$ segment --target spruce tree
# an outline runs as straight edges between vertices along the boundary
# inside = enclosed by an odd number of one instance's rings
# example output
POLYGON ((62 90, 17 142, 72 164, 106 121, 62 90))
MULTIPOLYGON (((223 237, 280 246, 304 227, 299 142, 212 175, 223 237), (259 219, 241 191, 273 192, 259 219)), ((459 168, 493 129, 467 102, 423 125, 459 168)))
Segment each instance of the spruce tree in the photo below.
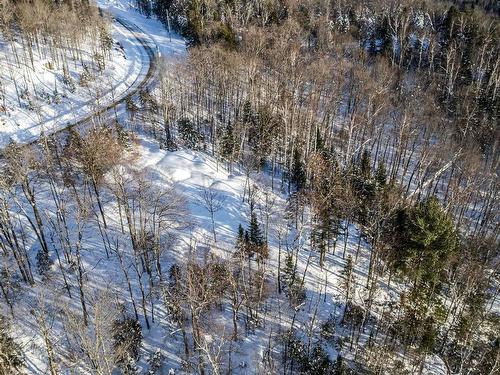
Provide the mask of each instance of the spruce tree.
POLYGON ((235 246, 237 255, 245 254, 247 251, 246 247, 247 243, 245 236, 245 231, 242 225, 240 224, 239 223, 238 229, 238 233, 236 242, 235 246))
POLYGON ((360 174, 362 178, 365 182, 371 179, 371 166, 370 168, 371 163, 371 159, 370 152, 366 150, 364 150, 362 154, 359 166, 360 172, 360 174))
POLYGON ((376 181, 377 188, 380 190, 384 189, 387 184, 387 172, 385 166, 383 162, 379 162, 377 168, 375 177, 376 181))
POLYGON ((192 149, 196 149, 202 137, 198 132, 193 123, 193 122, 185 118, 178 121, 178 129, 180 137, 184 142, 187 147, 192 149))
POLYGON ((248 236, 249 240, 249 245, 251 253, 257 253, 259 261, 264 258, 268 258, 268 247, 261 230, 255 212, 252 210, 250 223, 248 236))
POLYGON ((260 246, 264 245, 265 241, 264 242, 264 237, 260 228, 255 212, 251 212, 251 217, 249 229, 249 238, 251 245, 256 246, 260 246))
POLYGON ((142 331, 140 323, 136 319, 127 317, 120 320, 116 320, 113 324, 113 346, 115 354, 115 361, 125 373, 131 373, 139 356, 139 351, 142 341, 142 331))
POLYGON ((352 296, 354 283, 354 276, 353 271, 354 267, 353 265, 352 256, 349 254, 346 263, 342 272, 344 279, 342 282, 342 286, 344 290, 345 302, 344 317, 349 307, 352 296))

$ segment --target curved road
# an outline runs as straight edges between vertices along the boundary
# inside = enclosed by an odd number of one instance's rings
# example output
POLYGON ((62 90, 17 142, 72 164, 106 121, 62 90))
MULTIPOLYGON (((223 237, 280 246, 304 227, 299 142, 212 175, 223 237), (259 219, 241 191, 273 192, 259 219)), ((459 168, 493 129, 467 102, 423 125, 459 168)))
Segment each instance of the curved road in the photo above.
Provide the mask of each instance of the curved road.
MULTIPOLYGON (((136 25, 122 18, 114 16, 114 20, 119 23, 129 31, 140 45, 148 57, 148 69, 145 75, 140 74, 127 90, 121 94, 118 98, 110 103, 103 106, 97 110, 84 117, 73 122, 68 122, 68 124, 50 133, 51 137, 64 132, 69 128, 87 123, 96 117, 115 110, 120 105, 126 101, 129 97, 133 96, 142 90, 149 87, 153 81, 154 76, 157 68, 157 58, 155 50, 149 37, 136 25)), ((38 142, 38 138, 31 141, 26 142, 25 145, 32 145, 38 142)))

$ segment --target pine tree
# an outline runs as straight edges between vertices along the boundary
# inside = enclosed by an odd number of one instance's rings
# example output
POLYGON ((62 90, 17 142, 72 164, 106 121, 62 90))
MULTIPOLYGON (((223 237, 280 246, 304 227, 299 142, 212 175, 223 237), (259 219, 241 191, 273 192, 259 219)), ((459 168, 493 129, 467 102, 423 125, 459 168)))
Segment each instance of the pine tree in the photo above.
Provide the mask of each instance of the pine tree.
POLYGON ((342 272, 343 278, 342 285, 345 296, 345 301, 344 318, 348 309, 352 298, 354 283, 353 265, 352 256, 349 254, 346 263, 342 272))
POLYGON ((376 172, 375 178, 377 187, 379 190, 383 190, 386 187, 387 183, 387 172, 385 166, 383 162, 379 162, 376 172))
POLYGON ((250 243, 255 246, 262 246, 264 243, 264 237, 260 228, 255 212, 251 212, 251 218, 249 228, 249 235, 250 243))
POLYGON ((115 355, 115 362, 121 367, 123 371, 131 373, 134 367, 135 363, 139 356, 139 351, 142 341, 142 331, 140 323, 134 318, 127 317, 120 320, 116 320, 113 324, 113 347, 115 355))
POLYGON ((203 26, 202 3, 200 0, 193 0, 188 2, 187 13, 187 22, 186 26, 183 31, 183 35, 186 37, 188 46, 196 46, 202 43, 203 37, 203 26))
POLYGON ((254 120, 254 114, 252 109, 251 102, 248 100, 246 100, 243 106, 243 123, 245 124, 249 124, 253 122, 254 120))
POLYGON ((184 142, 187 147, 192 149, 196 149, 202 137, 195 128, 194 124, 188 119, 185 118, 178 121, 178 129, 180 137, 184 142))
POLYGON ((334 367, 333 375, 345 375, 349 373, 347 366, 344 364, 343 357, 339 354, 337 357, 334 367))
POLYGON ((367 181, 371 179, 371 169, 370 164, 371 166, 371 161, 370 152, 366 150, 364 150, 361 158, 359 167, 361 176, 364 181, 367 181))
POLYGON ((236 242, 235 246, 236 250, 236 254, 239 255, 245 254, 247 251, 247 242, 245 236, 245 231, 242 225, 240 224, 239 223, 238 229, 238 233, 236 242))
POLYGON ((308 369, 307 373, 312 374, 322 375, 322 374, 326 375, 332 373, 332 364, 329 359, 328 355, 318 342, 314 347, 310 357, 308 369))
POLYGON ((252 211, 248 234, 249 238, 249 245, 252 252, 258 254, 260 258, 268 258, 268 249, 262 232, 259 224, 257 220, 257 217, 254 211, 252 211))

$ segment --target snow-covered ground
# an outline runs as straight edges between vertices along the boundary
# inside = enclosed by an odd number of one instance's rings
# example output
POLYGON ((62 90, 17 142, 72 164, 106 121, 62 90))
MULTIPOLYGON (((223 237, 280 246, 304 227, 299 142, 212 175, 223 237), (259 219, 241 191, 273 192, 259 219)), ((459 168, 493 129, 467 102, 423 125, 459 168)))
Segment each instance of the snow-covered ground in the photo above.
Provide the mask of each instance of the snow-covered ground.
POLYGON ((136 11, 136 2, 129 0, 96 0, 99 7, 115 17, 123 18, 136 25, 153 41, 160 53, 160 57, 167 57, 180 58, 186 55, 186 45, 185 40, 174 32, 168 32, 163 24, 155 18, 148 18, 136 11))
MULTIPOLYGON (((84 65, 92 66, 90 53, 84 51, 82 61, 71 61, 68 65, 74 84, 74 90, 65 82, 62 68, 56 69, 51 62, 36 50, 34 54, 34 70, 20 57, 21 67, 18 67, 11 52, 11 47, 5 41, 1 41, 0 46, 1 61, 0 72, 6 95, 4 111, 0 111, 0 148, 4 147, 12 140, 21 143, 28 143, 38 138, 41 133, 51 133, 57 130, 88 116, 97 110, 120 98, 143 78, 149 66, 149 60, 143 48, 135 38, 131 31, 118 22, 112 22, 113 46, 111 52, 111 57, 106 63, 106 69, 102 72, 96 73, 95 79, 86 87, 79 86, 79 81, 84 65), (26 91, 26 95, 18 101, 18 92, 26 91)), ((15 42, 17 50, 23 50, 17 41, 15 42)))
MULTIPOLYGON (((252 374, 257 372, 268 354, 276 363, 281 360, 282 348, 279 343, 281 335, 287 331, 294 319, 294 327, 304 339, 308 329, 318 332, 320 325, 332 316, 340 319, 344 306, 342 287, 342 271, 347 263, 341 255, 346 244, 346 259, 349 254, 355 259, 358 248, 359 233, 354 225, 350 227, 348 238, 339 237, 335 255, 331 251, 326 257, 324 269, 319 268, 319 254, 309 247, 309 224, 306 220, 299 231, 288 225, 284 215, 286 208, 285 194, 270 189, 270 177, 265 174, 253 174, 249 179, 237 168, 231 173, 218 161, 201 151, 183 150, 171 152, 160 149, 154 141, 145 136, 138 136, 136 144, 130 154, 133 160, 129 165, 160 188, 172 187, 187 203, 187 211, 179 214, 185 222, 194 224, 180 232, 176 245, 162 256, 162 269, 167 270, 175 263, 182 264, 194 256, 206 257, 202 250, 208 248, 214 256, 227 260, 233 257, 238 225, 249 226, 248 183, 255 188, 256 209, 263 223, 265 194, 271 202, 269 233, 270 256, 266 263, 270 291, 261 312, 262 325, 246 335, 240 318, 240 339, 234 343, 234 374, 252 374), (285 292, 278 294, 276 282, 278 270, 279 237, 281 237, 281 266, 287 251, 296 251, 298 255, 297 267, 300 278, 305 272, 306 301, 295 310, 290 305, 285 292), (217 233, 217 242, 213 241, 210 213, 200 204, 205 190, 211 188, 224 203, 221 210, 215 213, 215 226, 217 233), (272 348, 267 347, 270 337, 273 344, 272 348)), ((51 277, 43 282, 38 275, 35 287, 24 289, 21 300, 16 303, 14 315, 23 318, 16 322, 15 338, 24 345, 29 364, 28 372, 34 374, 47 372, 47 360, 43 341, 35 320, 29 312, 38 308, 42 299, 48 314, 47 320, 50 325, 50 337, 59 349, 65 346, 64 330, 57 312, 64 306, 80 311, 77 297, 67 298, 57 264, 53 264, 51 277)), ((91 306, 106 293, 110 293, 129 309, 131 302, 126 287, 126 282, 116 254, 106 255, 96 223, 90 223, 85 226, 82 247, 82 256, 85 272, 87 298, 91 306)), ((146 359, 159 350, 165 359, 165 369, 173 369, 182 374, 183 345, 181 332, 171 322, 163 302, 159 297, 155 304, 155 321, 148 331, 142 316, 143 343, 139 365, 143 370, 147 369, 146 359)), ((112 199, 107 199, 105 210, 109 227, 108 234, 111 242, 119 244, 126 262, 132 263, 133 255, 127 235, 122 233, 115 203, 112 199)), ((370 248, 361 240, 358 259, 354 268, 356 288, 355 302, 360 303, 367 298, 366 281, 370 248)), ((381 280, 372 311, 381 311, 389 300, 396 301, 400 290, 395 282, 387 289, 387 280, 381 280)), ((214 309, 210 319, 218 325, 218 334, 232 333, 231 311, 214 309)), ((439 358, 429 357, 425 373, 443 374, 439 358)), ((67 269, 67 276, 73 286, 73 293, 77 295, 76 274, 67 269)), ((50 202, 44 207, 45 215, 53 217, 55 210, 50 202)), ((138 280, 132 279, 133 294, 140 296, 138 280)), ((337 347, 327 347, 332 361, 337 355, 337 347)), ((35 238, 30 238, 35 248, 35 238)), ((51 201, 46 190, 47 202, 51 201)))
MULTIPOLYGON (((262 223, 268 211, 270 224, 268 236, 270 255, 266 263, 271 290, 262 310, 263 324, 252 333, 241 335, 235 344, 234 365, 236 374, 257 374, 268 349, 270 357, 277 361, 281 358, 280 336, 289 328, 292 320, 296 329, 303 332, 308 329, 318 331, 320 325, 331 316, 340 317, 345 304, 342 289, 343 272, 346 262, 342 255, 345 245, 346 253, 356 259, 354 270, 356 286, 355 301, 361 304, 367 297, 366 282, 370 253, 369 246, 362 240, 356 226, 350 225, 348 237, 338 238, 335 254, 328 252, 323 269, 319 267, 319 254, 309 247, 309 225, 307 212, 301 230, 287 224, 286 212, 286 194, 270 187, 270 177, 264 173, 252 174, 249 179, 237 167, 230 173, 223 164, 206 153, 183 149, 171 152, 159 148, 156 142, 146 136, 137 135, 137 143, 129 154, 137 156, 130 165, 159 187, 172 187, 187 203, 187 211, 182 219, 194 225, 179 232, 177 244, 162 256, 162 269, 167 270, 172 264, 185 262, 193 248, 197 251, 208 247, 213 255, 228 260, 233 256, 238 224, 248 227, 249 218, 248 185, 256 186, 256 209, 262 223), (298 275, 305 274, 304 285, 307 295, 306 302, 294 311, 284 293, 279 294, 276 289, 279 249, 281 249, 281 263, 287 250, 298 253, 297 267, 298 275), (217 242, 213 240, 210 213, 200 204, 206 189, 213 189, 223 201, 222 209, 214 214, 217 242), (271 340, 275 344, 270 348, 266 347, 271 340)), ((59 267, 56 261, 52 267, 50 279, 46 280, 37 275, 35 287, 24 289, 14 308, 16 319, 15 339, 22 343, 27 356, 27 371, 32 374, 47 373, 47 359, 43 338, 39 335, 40 329, 31 311, 39 311, 43 301, 50 338, 57 348, 67 347, 68 341, 59 314, 64 305, 79 314, 80 308, 77 297, 68 298, 62 284, 59 267)), ((58 105, 43 103, 38 114, 16 107, 15 91, 8 96, 10 116, 1 115, 0 147, 5 146, 11 138, 19 142, 28 142, 34 139, 43 131, 52 131, 85 116, 95 110, 95 101, 78 89, 73 96, 70 92, 58 105)), ((116 254, 106 254, 96 222, 90 222, 83 231, 82 260, 85 271, 85 288, 91 313, 95 301, 107 292, 111 293, 129 309, 131 302, 126 287, 126 282, 116 254)), ((113 37, 123 48, 114 45, 112 59, 101 81, 109 80, 108 88, 113 86, 115 98, 125 92, 145 72, 147 56, 127 29, 114 21, 113 37)), ((159 349, 165 358, 165 368, 181 372, 183 353, 182 335, 171 323, 160 297, 155 302, 155 321, 148 331, 141 319, 144 337, 139 365, 143 370, 147 369, 146 359, 159 349)), ((153 19, 148 19, 133 10, 129 1, 98 0, 98 4, 112 15, 138 26, 156 46, 163 57, 183 58, 186 50, 185 43, 181 38, 166 31, 161 23, 153 19)), ((117 243, 131 264, 133 256, 129 238, 122 232, 115 203, 111 196, 104 198, 110 243, 117 243)), ((61 78, 61 72, 48 70, 40 58, 35 72, 31 72, 34 84, 50 93, 61 78)), ((393 281, 388 288, 386 280, 380 278, 373 311, 382 311, 388 302, 397 300, 402 287, 393 281)), ((218 324, 220 334, 232 331, 231 311, 214 310, 212 320, 218 324)), ((45 217, 54 217, 56 211, 47 186, 42 183, 37 192, 40 196, 45 217)), ((437 357, 429 357, 423 373, 434 374, 446 373, 442 361, 437 357)), ((77 295, 77 276, 75 270, 67 269, 73 293, 77 295)), ((36 253, 36 240, 33 236, 25 239, 30 246, 30 253, 36 253)), ((134 279, 132 285, 134 295, 139 299, 139 283, 134 279)), ((337 348, 329 347, 328 352, 332 360, 337 356, 337 348)), ((109 93, 99 100, 103 102, 110 100, 109 93)), ((58 91, 63 94, 63 85, 58 83, 58 91)), ((68 210, 76 203, 68 201, 68 210)), ((68 225, 75 228, 74 222, 68 225)))

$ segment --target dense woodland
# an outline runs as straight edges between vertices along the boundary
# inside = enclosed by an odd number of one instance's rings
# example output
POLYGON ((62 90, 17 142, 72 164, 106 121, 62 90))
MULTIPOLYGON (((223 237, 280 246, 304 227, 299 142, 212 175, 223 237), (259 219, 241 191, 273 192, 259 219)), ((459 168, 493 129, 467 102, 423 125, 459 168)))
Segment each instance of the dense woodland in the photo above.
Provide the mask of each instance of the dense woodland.
MULTIPOLYGON (((196 0, 138 0, 136 5, 145 16, 156 17, 169 29, 184 35, 189 45, 186 60, 161 62, 157 88, 126 101, 127 117, 81 132, 74 129, 59 138, 44 137, 31 148, 14 144, 3 150, 0 183, 0 304, 0 374, 22 373, 26 363, 22 347, 13 340, 20 296, 38 283, 59 286, 58 298, 38 294, 31 310, 33 328, 42 339, 49 374, 70 373, 111 374, 115 368, 126 374, 138 374, 142 334, 160 319, 157 310, 168 310, 169 323, 179 334, 185 372, 204 374, 238 373, 233 359, 239 342, 265 326, 266 310, 275 298, 285 297, 292 317, 279 334, 268 338, 265 360, 251 373, 314 374, 423 374, 426 358, 440 356, 448 374, 496 374, 500 371, 499 266, 499 163, 500 55, 498 6, 496 2, 297 0, 238 1, 196 0), (184 196, 168 186, 156 186, 141 169, 133 130, 148 135, 164 150, 192 149, 212 156, 222 168, 248 177, 243 200, 248 203, 249 221, 235 228, 232 256, 201 261, 194 257, 175 262, 165 269, 164 261, 175 247, 178 232, 192 227, 184 196), (304 233, 321 270, 330 254, 342 262, 340 308, 323 322, 301 322, 300 311, 313 304, 297 266, 300 249, 283 239, 304 233), (119 303, 112 293, 95 293, 81 256, 89 227, 94 229, 107 260, 121 272, 127 303, 119 303), (231 332, 222 336, 210 318, 223 309, 231 312, 231 332), (369 250, 369 263, 362 281, 355 271, 363 242, 369 250), (380 294, 391 285, 399 286, 397 299, 381 305, 380 294), (353 226, 359 234, 356 256, 345 254, 353 226), (270 241, 276 232, 279 255, 276 270, 270 259, 270 241), (257 175, 268 176, 268 191, 249 182, 257 175), (286 196, 286 207, 282 208, 270 200, 273 192, 286 196), (55 340, 54 327, 64 328, 66 339, 55 340), (275 211, 283 209, 282 222, 270 220, 275 211), (57 321, 48 318, 57 310, 57 321)), ((54 28, 50 21, 26 24, 26 20, 47 20, 23 15, 23 2, 0 1, 1 34, 6 40, 13 31, 22 35, 29 51, 41 36, 71 46, 68 32, 54 28)), ((41 1, 33 1, 88 26, 91 35, 103 28, 88 18, 100 16, 83 1, 41 1)), ((214 216, 225 204, 217 193, 207 188, 199 203, 210 214, 214 248, 218 242, 214 216)), ((161 353, 148 356, 146 374, 163 374, 161 353)))

